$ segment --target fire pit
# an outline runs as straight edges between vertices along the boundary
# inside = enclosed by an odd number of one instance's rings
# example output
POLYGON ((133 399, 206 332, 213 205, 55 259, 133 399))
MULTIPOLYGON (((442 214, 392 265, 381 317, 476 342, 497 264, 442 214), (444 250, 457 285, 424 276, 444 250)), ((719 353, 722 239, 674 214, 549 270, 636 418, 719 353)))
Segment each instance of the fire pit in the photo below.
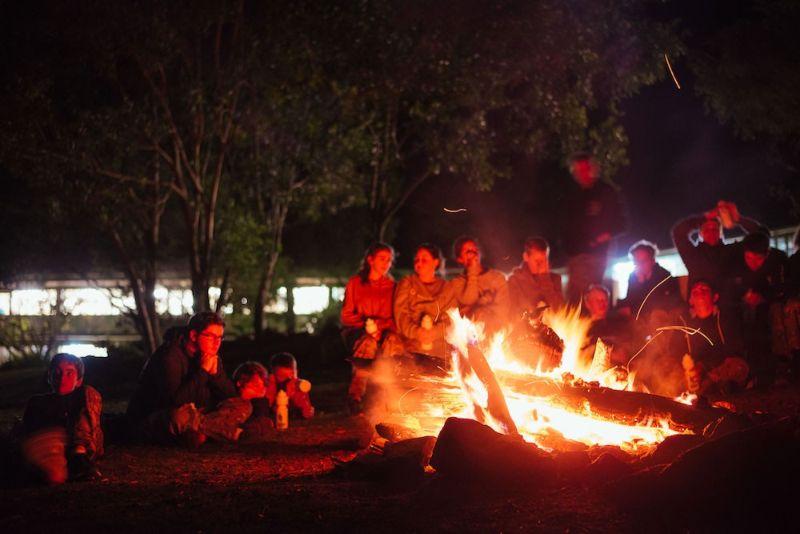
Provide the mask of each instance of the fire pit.
POLYGON ((635 377, 624 369, 611 365, 610 348, 599 341, 591 359, 581 354, 589 323, 574 310, 546 316, 545 321, 562 342, 561 360, 547 369, 541 364, 551 359, 551 355, 513 355, 502 332, 489 341, 483 339, 482 326, 460 316, 456 310, 452 310, 448 340, 453 347, 450 373, 437 376, 411 373, 393 382, 395 393, 388 412, 380 416, 382 422, 404 427, 409 436, 438 435, 448 417, 469 418, 485 424, 503 435, 517 436, 547 451, 564 451, 599 446, 615 446, 633 455, 646 454, 669 436, 698 433, 709 423, 721 416, 719 409, 700 410, 682 402, 636 390, 635 377))

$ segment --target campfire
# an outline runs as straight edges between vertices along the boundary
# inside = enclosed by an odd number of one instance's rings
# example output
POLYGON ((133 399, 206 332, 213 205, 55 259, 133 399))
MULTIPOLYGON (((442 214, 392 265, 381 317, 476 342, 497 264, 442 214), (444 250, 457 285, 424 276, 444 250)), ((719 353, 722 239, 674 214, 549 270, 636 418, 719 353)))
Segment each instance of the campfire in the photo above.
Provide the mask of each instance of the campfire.
POLYGON ((645 454, 670 435, 691 434, 707 422, 706 418, 697 419, 688 396, 673 400, 639 391, 634 376, 624 368, 611 364, 611 348, 599 340, 592 355, 583 349, 590 323, 575 310, 544 314, 539 326, 546 334, 544 341, 529 345, 527 351, 515 349, 504 331, 489 340, 485 338, 482 325, 460 316, 457 310, 451 310, 448 341, 453 347, 450 371, 437 376, 422 373, 410 375, 396 382, 397 394, 390 407, 390 414, 382 414, 382 422, 394 424, 405 429, 409 437, 438 435, 448 417, 473 419, 490 427, 501 434, 519 436, 545 450, 554 451, 582 450, 586 447, 612 445, 632 454, 645 454))

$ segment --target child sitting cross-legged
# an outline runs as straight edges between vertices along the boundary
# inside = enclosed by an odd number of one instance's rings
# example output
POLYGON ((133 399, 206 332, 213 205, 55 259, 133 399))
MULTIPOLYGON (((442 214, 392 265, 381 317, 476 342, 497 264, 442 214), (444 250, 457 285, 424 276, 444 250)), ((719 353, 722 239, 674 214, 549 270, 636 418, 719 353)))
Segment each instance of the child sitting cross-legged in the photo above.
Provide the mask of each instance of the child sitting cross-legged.
POLYGON ((61 353, 54 356, 50 362, 47 376, 52 392, 48 394, 34 396, 27 402, 20 430, 20 447, 25 464, 47 483, 52 485, 87 477, 96 473, 94 461, 103 454, 103 434, 100 422, 102 403, 101 395, 91 386, 83 385, 84 367, 82 360, 72 354, 61 353))
POLYGON ((293 355, 283 351, 272 356, 270 360, 270 373, 266 389, 266 397, 274 414, 278 395, 278 391, 284 391, 288 397, 289 414, 307 419, 314 416, 315 411, 310 399, 309 393, 311 386, 309 381, 298 378, 297 362, 293 355))

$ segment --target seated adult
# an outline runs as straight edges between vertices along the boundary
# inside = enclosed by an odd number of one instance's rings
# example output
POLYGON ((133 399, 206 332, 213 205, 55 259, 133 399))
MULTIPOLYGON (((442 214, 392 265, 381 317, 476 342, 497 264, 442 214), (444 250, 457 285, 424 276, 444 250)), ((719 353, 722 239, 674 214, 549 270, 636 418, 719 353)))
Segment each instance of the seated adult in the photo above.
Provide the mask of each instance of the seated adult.
POLYGON ((741 216, 735 204, 723 201, 719 201, 716 207, 701 215, 691 216, 676 223, 672 230, 672 238, 682 260, 688 271, 689 285, 692 286, 694 280, 702 279, 721 287, 729 269, 730 259, 739 253, 740 244, 726 245, 722 240, 722 227, 730 229, 739 226, 745 233, 768 232, 766 228, 755 220, 741 216))
POLYGON ((466 284, 453 285, 439 275, 444 267, 444 259, 439 248, 431 244, 423 244, 417 247, 414 258, 414 273, 403 278, 398 284, 394 301, 394 316, 397 327, 408 352, 425 357, 433 358, 436 365, 446 367, 448 354, 445 331, 449 323, 448 310, 463 305, 473 305, 478 299, 477 269, 473 267, 466 278, 466 284))
POLYGON ((71 354, 61 353, 54 356, 49 365, 48 380, 52 393, 34 396, 28 402, 24 412, 20 433, 21 448, 24 462, 49 484, 60 484, 68 479, 73 480, 83 478, 96 472, 92 464, 103 454, 104 442, 100 420, 102 409, 102 400, 100 395, 93 387, 83 384, 84 366, 81 359, 71 354))
POLYGON ((678 281, 663 267, 657 263, 656 258, 658 251, 657 245, 645 240, 641 240, 630 247, 629 255, 634 265, 634 270, 629 277, 627 296, 616 303, 619 312, 628 316, 638 317, 647 321, 654 313, 665 320, 668 315, 679 308, 682 304, 678 281))
POLYGON ((135 435, 146 441, 167 444, 181 442, 191 447, 199 446, 209 437, 219 440, 235 441, 241 433, 240 425, 251 415, 251 404, 238 402, 236 388, 226 374, 218 352, 223 338, 225 324, 220 316, 212 312, 201 312, 191 317, 185 331, 171 342, 162 345, 146 362, 140 376, 139 384, 128 406, 127 418, 135 435))
POLYGON ((525 240, 521 264, 513 270, 508 280, 508 287, 510 306, 510 318, 513 323, 519 320, 525 312, 535 310, 546 306, 554 310, 560 309, 564 304, 561 275, 550 272, 549 257, 549 243, 541 237, 532 237, 525 240))
POLYGON ((402 343, 396 333, 393 318, 393 297, 396 283, 389 273, 394 259, 394 250, 390 245, 379 242, 371 245, 366 251, 358 274, 350 278, 345 289, 345 295, 341 313, 342 335, 350 355, 352 367, 352 377, 348 395, 348 404, 353 412, 360 411, 371 375, 372 366, 376 358, 386 356, 391 357, 402 353, 403 349, 402 343))
POLYGON ((585 292, 583 301, 591 322, 587 335, 588 344, 584 346, 584 350, 589 349, 585 357, 591 357, 594 352, 594 346, 599 338, 606 344, 612 346, 611 361, 616 365, 626 365, 630 356, 632 337, 631 322, 629 318, 610 311, 610 291, 602 285, 590 285, 585 292))
POLYGON ((787 266, 787 258, 785 253, 770 246, 769 235, 761 233, 752 233, 747 235, 741 244, 741 254, 732 260, 724 296, 725 300, 740 311, 742 320, 744 343, 747 360, 756 379, 767 384, 773 379, 777 362, 772 350, 771 321, 776 320, 775 328, 782 328, 782 308, 785 295, 785 282, 787 266))
POLYGON ((750 367, 744 359, 744 348, 741 335, 741 324, 736 314, 718 306, 719 292, 706 280, 695 280, 689 289, 689 312, 681 315, 682 322, 689 328, 697 331, 697 333, 675 333, 673 337, 676 341, 676 351, 683 351, 682 365, 685 372, 687 390, 692 393, 705 393, 714 389, 726 391, 733 386, 743 387, 746 383, 750 367))
POLYGON ((481 249, 477 239, 470 236, 461 236, 454 241, 453 248, 453 253, 457 263, 464 268, 463 272, 450 281, 456 294, 462 294, 470 276, 478 276, 476 281, 478 293, 478 299, 473 304, 463 304, 459 306, 461 315, 469 318, 474 321, 484 323, 486 335, 490 335, 503 327, 506 323, 509 304, 509 293, 505 275, 500 271, 484 267, 481 260, 481 249))

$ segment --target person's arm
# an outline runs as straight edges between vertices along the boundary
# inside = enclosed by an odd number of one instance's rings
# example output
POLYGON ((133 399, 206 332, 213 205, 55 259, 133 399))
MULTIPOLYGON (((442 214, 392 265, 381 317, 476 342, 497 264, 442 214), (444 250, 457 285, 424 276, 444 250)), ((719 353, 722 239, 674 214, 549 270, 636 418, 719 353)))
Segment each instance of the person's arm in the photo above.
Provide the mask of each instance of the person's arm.
POLYGON ((218 358, 218 362, 217 373, 214 375, 209 375, 208 383, 217 401, 238 396, 238 394, 235 386, 224 370, 221 358, 218 358))
POLYGON ((298 386, 301 379, 294 379, 293 382, 292 393, 290 397, 290 406, 295 409, 298 410, 304 419, 308 419, 314 416, 315 410, 311 402, 309 392, 302 392, 298 386))
POLYGON ((196 402, 204 397, 210 375, 200 367, 190 369, 186 376, 182 376, 182 366, 179 358, 167 353, 161 361, 162 369, 160 373, 156 373, 158 380, 159 390, 168 403, 174 406, 180 406, 187 403, 196 402))
POLYGON ((770 232, 768 228, 759 222, 754 219, 742 216, 740 218, 738 223, 744 232, 748 234, 753 233, 763 233, 769 236, 770 232))
POLYGON ((479 268, 467 269, 465 273, 447 282, 445 288, 440 296, 439 303, 443 313, 455 305, 462 306, 470 306, 477 303, 480 295, 478 282, 479 268))
POLYGON ((399 333, 407 339, 416 339, 420 327, 417 323, 411 308, 410 297, 411 282, 408 278, 404 278, 398 285, 395 293, 394 304, 394 317, 399 333))
POLYGON ((354 278, 349 281, 346 286, 344 299, 340 318, 342 326, 360 328, 364 326, 365 319, 358 310, 355 294, 358 280, 354 278))
POLYGON ((687 259, 691 259, 695 251, 695 243, 692 238, 692 234, 700 227, 705 220, 703 216, 692 216, 681 220, 676 223, 671 230, 672 238, 682 260, 686 263, 687 259))
POLYGON ((510 295, 508 282, 503 274, 496 270, 496 278, 494 282, 495 296, 495 303, 494 301, 495 310, 504 317, 510 305, 510 295))

